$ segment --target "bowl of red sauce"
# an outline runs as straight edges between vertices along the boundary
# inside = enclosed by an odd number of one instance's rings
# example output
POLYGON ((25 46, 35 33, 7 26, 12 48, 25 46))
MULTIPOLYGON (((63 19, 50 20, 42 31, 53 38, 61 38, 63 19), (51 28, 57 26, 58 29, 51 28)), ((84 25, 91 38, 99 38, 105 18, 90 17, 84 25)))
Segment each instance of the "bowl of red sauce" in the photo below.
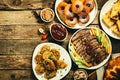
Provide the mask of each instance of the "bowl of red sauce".
POLYGON ((68 31, 67 30, 62 24, 58 23, 54 23, 50 25, 50 33, 53 39, 59 42, 62 42, 66 40, 64 39, 66 39, 68 35, 68 31))

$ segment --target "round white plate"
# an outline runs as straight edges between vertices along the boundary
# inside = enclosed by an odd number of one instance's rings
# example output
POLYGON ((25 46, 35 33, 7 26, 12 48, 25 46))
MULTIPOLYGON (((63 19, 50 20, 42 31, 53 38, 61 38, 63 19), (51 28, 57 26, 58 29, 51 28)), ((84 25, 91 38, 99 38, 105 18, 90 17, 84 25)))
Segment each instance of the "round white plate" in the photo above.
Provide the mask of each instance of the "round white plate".
POLYGON ((102 16, 111 9, 115 1, 116 2, 118 0, 108 0, 104 5, 101 10, 100 15, 100 23, 103 29, 107 34, 113 38, 118 39, 120 39, 120 37, 113 33, 110 28, 109 28, 104 24, 102 20, 102 16))
POLYGON ((77 24, 73 27, 70 27, 63 22, 60 18, 57 11, 57 7, 59 3, 63 1, 64 0, 56 0, 55 7, 55 13, 58 19, 62 24, 71 29, 78 29, 87 27, 90 23, 92 23, 95 18, 97 14, 98 8, 96 0, 94 0, 95 4, 95 6, 93 10, 89 13, 90 17, 90 19, 86 24, 82 25, 77 24))
POLYGON ((32 68, 35 75, 38 80, 46 80, 48 79, 44 78, 44 74, 39 75, 39 74, 36 73, 35 68, 37 64, 36 64, 35 60, 35 56, 36 56, 39 51, 40 53, 40 48, 44 45, 49 45, 51 49, 52 48, 56 48, 60 50, 60 56, 61 54, 60 59, 60 60, 64 60, 67 65, 68 66, 64 69, 61 69, 57 70, 57 75, 54 77, 48 80, 59 80, 66 76, 70 70, 72 65, 71 60, 71 59, 68 53, 64 48, 57 44, 53 43, 42 43, 38 45, 35 49, 33 53, 32 62, 32 68))
POLYGON ((107 40, 109 44, 110 48, 110 52, 108 56, 105 58, 107 59, 105 59, 99 64, 95 66, 92 66, 84 69, 90 69, 88 70, 96 69, 104 65, 109 59, 111 55, 112 51, 112 45, 110 40, 108 36, 107 35, 107 34, 103 33, 105 32, 100 29, 96 27, 88 27, 86 28, 77 30, 72 36, 69 42, 68 49, 73 61, 76 63, 76 65, 78 65, 79 68, 83 68, 85 67, 81 67, 84 65, 79 66, 77 63, 78 62, 75 62, 75 58, 76 58, 73 54, 73 53, 70 48, 71 46, 70 45, 71 41, 74 36, 74 35, 78 34, 79 31, 87 29, 92 29, 102 31, 103 34, 105 34, 105 35, 107 38, 107 40), (72 58, 72 56, 73 56, 73 57, 72 58))

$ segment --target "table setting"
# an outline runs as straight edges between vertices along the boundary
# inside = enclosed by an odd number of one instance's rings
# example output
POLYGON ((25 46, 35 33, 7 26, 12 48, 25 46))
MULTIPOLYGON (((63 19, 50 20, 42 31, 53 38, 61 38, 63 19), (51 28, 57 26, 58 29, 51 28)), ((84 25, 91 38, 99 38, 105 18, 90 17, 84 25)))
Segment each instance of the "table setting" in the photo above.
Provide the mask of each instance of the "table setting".
POLYGON ((120 0, 80 0, 40 0, 33 0, 28 1, 22 0, 15 0, 11 1, 5 0, 1 0, 0 5, 0 51, 1 49, 0 56, 0 76, 1 80, 119 80, 120 70, 120 24, 120 7, 117 5, 120 5, 120 0))

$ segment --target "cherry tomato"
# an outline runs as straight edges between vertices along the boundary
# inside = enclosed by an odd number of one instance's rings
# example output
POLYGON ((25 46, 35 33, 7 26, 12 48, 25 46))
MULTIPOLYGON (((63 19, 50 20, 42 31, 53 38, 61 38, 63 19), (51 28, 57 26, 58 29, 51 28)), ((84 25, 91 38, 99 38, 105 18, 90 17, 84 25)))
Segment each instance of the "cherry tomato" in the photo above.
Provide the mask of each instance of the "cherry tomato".
POLYGON ((49 36, 47 34, 43 34, 42 36, 42 40, 44 40, 49 36))

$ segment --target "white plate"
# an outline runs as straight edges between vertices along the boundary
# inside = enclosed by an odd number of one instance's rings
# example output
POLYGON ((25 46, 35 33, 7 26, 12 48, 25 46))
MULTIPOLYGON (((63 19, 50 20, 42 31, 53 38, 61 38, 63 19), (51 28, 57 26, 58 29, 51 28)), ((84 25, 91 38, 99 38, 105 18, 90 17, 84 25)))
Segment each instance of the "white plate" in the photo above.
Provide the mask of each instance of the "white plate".
MULTIPOLYGON (((97 80, 103 80, 104 74, 105 69, 103 68, 107 65, 104 66, 100 68, 96 71, 97 75, 97 80)), ((114 53, 116 54, 112 54, 112 59, 117 58, 115 57, 120 56, 120 53, 114 53)))
POLYGON ((82 25, 77 24, 73 27, 70 27, 65 24, 60 18, 57 11, 57 7, 59 3, 63 1, 64 0, 56 0, 55 7, 55 13, 58 19, 62 24, 71 29, 78 29, 87 27, 90 23, 92 23, 95 18, 96 17, 98 8, 96 0, 94 0, 95 4, 95 6, 93 10, 89 13, 90 17, 90 19, 86 24, 82 25))
MULTIPOLYGON (((71 48, 70 44, 72 39, 74 36, 74 35, 78 34, 79 31, 87 29, 92 29, 100 31, 102 31, 103 34, 105 34, 105 35, 107 39, 108 44, 110 47, 110 52, 108 56, 105 58, 107 59, 105 59, 99 64, 98 65, 86 68, 84 69, 90 69, 88 70, 96 69, 104 65, 109 59, 111 55, 112 49, 112 47, 111 42, 109 38, 105 33, 104 33, 105 32, 100 29, 96 27, 88 27, 86 28, 77 30, 72 36, 69 42, 68 49, 73 61, 77 64, 78 65, 76 60, 76 62, 75 62, 75 58, 76 58, 73 54, 73 52, 69 49, 71 48)), ((81 66, 78 66, 80 68, 84 68, 82 64, 81 66)), ((80 61, 80 60, 79 59, 79 61, 80 61)))
POLYGON ((63 60, 64 58, 64 60, 67 65, 68 66, 64 69, 61 69, 57 70, 57 75, 54 77, 48 80, 59 80, 66 76, 70 70, 72 65, 70 56, 69 55, 67 51, 62 47, 61 46, 54 43, 42 43, 38 45, 35 49, 33 53, 32 62, 32 68, 35 75, 38 80, 46 80, 48 79, 44 78, 44 74, 40 75, 37 74, 35 70, 36 65, 37 65, 35 61, 35 56, 36 56, 39 51, 40 53, 40 48, 44 45, 49 45, 51 49, 52 48, 56 48, 60 50, 60 53, 61 57, 60 55, 60 60, 63 60))
POLYGON ((102 8, 100 14, 100 23, 103 29, 107 34, 113 38, 118 39, 120 39, 120 37, 113 33, 110 28, 109 28, 104 24, 102 20, 102 16, 111 9, 115 1, 116 2, 118 0, 110 0, 106 2, 102 8))

